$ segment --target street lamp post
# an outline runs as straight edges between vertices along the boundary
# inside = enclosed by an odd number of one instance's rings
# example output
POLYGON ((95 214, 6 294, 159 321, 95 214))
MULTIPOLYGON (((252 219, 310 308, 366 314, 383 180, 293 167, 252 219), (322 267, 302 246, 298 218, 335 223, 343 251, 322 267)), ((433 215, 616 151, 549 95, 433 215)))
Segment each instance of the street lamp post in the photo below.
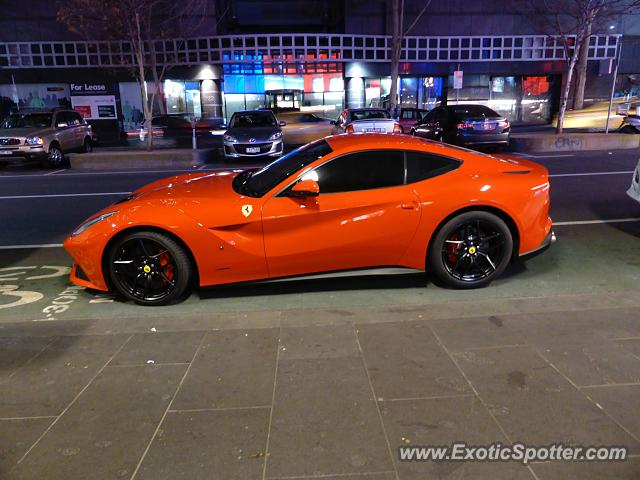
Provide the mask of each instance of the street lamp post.
POLYGON ((615 62, 615 66, 613 76, 610 98, 608 109, 607 120, 605 130, 605 134, 609 134, 609 123, 611 114, 613 99, 615 93, 615 89, 617 74, 621 56, 622 42, 622 36, 620 36, 616 45, 617 51, 615 62))

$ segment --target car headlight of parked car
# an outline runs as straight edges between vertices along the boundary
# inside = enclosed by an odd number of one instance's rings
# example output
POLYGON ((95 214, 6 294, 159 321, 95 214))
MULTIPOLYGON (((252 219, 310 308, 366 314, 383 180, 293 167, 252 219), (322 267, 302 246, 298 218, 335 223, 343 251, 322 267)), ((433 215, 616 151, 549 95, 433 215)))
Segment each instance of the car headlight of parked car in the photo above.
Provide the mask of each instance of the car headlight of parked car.
POLYGON ((30 136, 26 137, 25 142, 28 145, 43 145, 44 142, 42 138, 37 136, 30 136))
POLYGON ((269 137, 269 140, 272 141, 278 140, 282 138, 282 132, 277 132, 273 134, 269 137))
POLYGON ((226 142, 232 143, 236 143, 237 141, 238 140, 234 137, 230 135, 225 134, 223 137, 223 140, 226 142))
POLYGON ((85 231, 92 226, 116 214, 118 210, 110 212, 98 216, 86 221, 76 228, 70 236, 76 236, 80 234, 85 231))

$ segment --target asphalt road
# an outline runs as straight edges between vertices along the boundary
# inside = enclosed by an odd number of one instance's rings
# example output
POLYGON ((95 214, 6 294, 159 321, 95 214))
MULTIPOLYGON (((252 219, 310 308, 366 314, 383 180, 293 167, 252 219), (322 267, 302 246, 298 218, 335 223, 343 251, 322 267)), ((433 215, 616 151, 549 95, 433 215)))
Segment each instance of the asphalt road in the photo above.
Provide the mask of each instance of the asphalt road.
MULTIPOLYGON (((527 156, 549 167, 552 186, 552 215, 559 241, 550 251, 523 264, 515 264, 505 276, 487 289, 469 292, 452 291, 425 284, 424 276, 407 276, 341 279, 218 288, 201 290, 184 303, 164 310, 171 315, 196 316, 211 310, 234 312, 306 307, 319 308, 334 305, 409 304, 433 304, 455 300, 462 303, 526 297, 540 297, 601 291, 623 291, 636 288, 640 279, 640 249, 632 247, 640 235, 640 206, 625 195, 639 154, 633 151, 603 152, 576 154, 527 156)), ((35 293, 33 297, 16 306, 18 296, 0 295, 0 321, 65 319, 69 318, 154 316, 157 311, 94 296, 92 292, 79 291, 68 309, 46 308, 68 285, 65 268, 71 261, 60 247, 56 247, 76 225, 97 210, 113 202, 140 186, 178 171, 135 171, 82 173, 70 170, 44 171, 30 166, 11 166, 0 170, 0 283, 14 285, 35 293)), ((211 164, 206 169, 228 168, 222 165, 211 164)))

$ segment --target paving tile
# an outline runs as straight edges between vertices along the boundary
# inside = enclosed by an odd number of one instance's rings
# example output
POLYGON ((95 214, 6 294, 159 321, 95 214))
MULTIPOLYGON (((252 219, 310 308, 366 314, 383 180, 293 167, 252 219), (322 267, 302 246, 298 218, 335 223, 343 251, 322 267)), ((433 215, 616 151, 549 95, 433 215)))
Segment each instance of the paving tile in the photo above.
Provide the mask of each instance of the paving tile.
POLYGON ((146 364, 150 361, 156 364, 169 363, 190 363, 204 333, 200 332, 159 332, 157 333, 135 334, 109 364, 114 365, 146 364))
POLYGON ((610 340, 602 339, 596 342, 592 341, 581 343, 554 342, 540 349, 541 354, 573 382, 580 386, 640 382, 640 359, 628 352, 620 345, 610 340))
POLYGON ((640 451, 638 443, 590 401, 529 347, 515 347, 509 348, 462 352, 453 355, 497 420, 512 440, 537 445, 561 442, 566 444, 593 445, 626 445, 634 452, 640 451))
POLYGON ((638 438, 640 438, 640 417, 638 414, 638 407, 640 404, 640 385, 619 385, 615 386, 584 388, 582 391, 592 399, 602 406, 606 412, 638 438))
POLYGON ((24 479, 45 478, 49 480, 60 480, 88 478, 130 478, 139 460, 163 415, 186 369, 186 365, 107 367, 94 381, 15 470, 10 474, 9 479, 24 479))
POLYGON ((396 456, 396 465, 401 479, 461 479, 533 479, 531 473, 520 465, 513 463, 439 462, 417 461, 413 462, 399 461, 399 448, 409 446, 445 446, 457 442, 465 442, 469 445, 489 445, 496 442, 505 443, 506 439, 487 410, 475 396, 453 398, 381 402, 382 417, 392 450, 396 456))
POLYGON ((456 351, 474 348, 524 344, 525 338, 516 316, 497 315, 460 319, 447 319, 435 320, 429 323, 442 342, 450 351, 456 351))
POLYGON ((0 420, 0 478, 4 479, 9 471, 54 420, 54 418, 26 418, 24 419, 0 420))
POLYGON ((329 475, 368 472, 393 471, 380 420, 361 359, 346 357, 344 358, 291 360, 279 362, 275 399, 270 438, 270 454, 267 464, 267 477, 329 475))
POLYGON ((262 478, 270 408, 238 409, 220 411, 172 412, 167 415, 136 477, 138 479, 168 480, 183 479, 187 480, 212 479, 215 471, 215 478, 249 480, 262 478))
POLYGON ((569 462, 559 462, 537 463, 531 466, 539 480, 636 480, 640 471, 640 458, 631 458, 623 462, 569 462))
POLYGON ((250 330, 233 330, 212 332, 208 333, 172 406, 176 410, 257 406, 271 405, 278 343, 278 329, 254 329, 250 330))
POLYGON ((87 384, 127 340, 127 335, 104 335, 102 336, 61 337, 33 360, 23 367, 0 388, 0 418, 58 415, 87 384))
POLYGON ((355 357, 359 356, 357 342, 354 330, 351 325, 336 325, 334 326, 321 326, 282 328, 280 336, 280 360, 311 358, 334 358, 351 356, 355 357))
POLYGON ((437 341, 426 322, 410 322, 406 323, 393 323, 357 325, 358 335, 377 398, 411 398, 469 393, 470 389, 467 383, 447 354, 437 341))
POLYGON ((42 337, 0 337, 0 384, 4 381, 16 371, 20 367, 40 352, 51 342, 52 338, 42 337))
POLYGON ((637 339, 619 340, 616 342, 623 347, 627 351, 634 355, 638 358, 640 358, 640 338, 635 338, 637 339))

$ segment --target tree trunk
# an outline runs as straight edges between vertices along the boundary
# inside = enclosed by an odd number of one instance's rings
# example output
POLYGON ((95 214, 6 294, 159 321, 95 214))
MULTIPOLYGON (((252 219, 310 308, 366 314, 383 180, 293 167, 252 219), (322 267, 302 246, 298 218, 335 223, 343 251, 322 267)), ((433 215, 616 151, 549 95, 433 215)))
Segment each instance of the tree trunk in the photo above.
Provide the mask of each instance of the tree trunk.
POLYGON ((590 23, 587 27, 586 35, 581 44, 579 58, 576 66, 575 79, 575 85, 573 101, 573 109, 578 110, 583 108, 584 104, 584 98, 587 72, 588 52, 588 47, 591 34, 591 26, 590 23))
POLYGON ((561 134, 563 131, 564 118, 566 110, 571 87, 571 83, 577 62, 580 51, 580 44, 577 44, 575 48, 576 50, 570 60, 568 68, 566 82, 563 91, 561 99, 560 108, 558 116, 558 121, 556 131, 557 134, 561 134))
MULTIPOLYGON (((167 113, 166 107, 166 103, 164 94, 162 78, 158 75, 158 71, 157 67, 156 58, 155 42, 150 40, 149 44, 150 48, 150 66, 153 76, 154 83, 155 87, 155 91, 158 97, 159 114, 164 115, 167 113)), ((152 108, 153 110, 153 103, 152 108)))
POLYGON ((401 50, 402 34, 401 30, 402 26, 401 17, 403 13, 400 4, 402 0, 392 0, 392 40, 391 51, 392 55, 391 62, 391 88, 389 96, 389 109, 392 115, 395 115, 396 110, 398 103, 397 93, 398 89, 398 84, 399 66, 401 50))

